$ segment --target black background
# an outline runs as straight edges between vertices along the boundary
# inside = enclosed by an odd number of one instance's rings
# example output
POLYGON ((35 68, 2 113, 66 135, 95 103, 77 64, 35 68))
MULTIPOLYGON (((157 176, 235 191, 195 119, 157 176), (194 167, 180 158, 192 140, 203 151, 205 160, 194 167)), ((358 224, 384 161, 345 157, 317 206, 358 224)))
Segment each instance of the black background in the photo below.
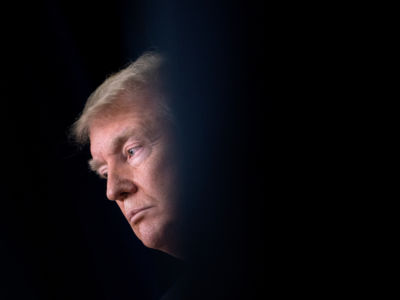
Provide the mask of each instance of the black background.
POLYGON ((183 289, 188 299, 259 299, 272 290, 279 290, 289 276, 285 273, 291 257, 287 248, 282 246, 287 237, 280 234, 287 225, 277 206, 285 202, 287 192, 281 179, 292 159, 287 148, 279 145, 289 137, 280 135, 286 124, 272 107, 284 97, 287 73, 292 58, 290 50, 297 42, 287 43, 288 36, 282 33, 288 25, 280 18, 281 10, 252 3, 209 1, 188 4, 184 1, 120 1, 37 1, 33 3, 15 3, 4 8, 3 42, 2 149, 3 170, 1 212, 1 299, 159 299, 181 274, 187 279, 183 289), (69 128, 79 115, 88 96, 106 77, 137 58, 144 50, 160 50, 169 56, 174 109, 181 126, 185 202, 183 213, 188 222, 182 233, 186 239, 190 258, 184 263, 157 251, 145 248, 135 237, 115 204, 105 199, 105 184, 87 170, 88 148, 78 150, 68 138, 69 128))

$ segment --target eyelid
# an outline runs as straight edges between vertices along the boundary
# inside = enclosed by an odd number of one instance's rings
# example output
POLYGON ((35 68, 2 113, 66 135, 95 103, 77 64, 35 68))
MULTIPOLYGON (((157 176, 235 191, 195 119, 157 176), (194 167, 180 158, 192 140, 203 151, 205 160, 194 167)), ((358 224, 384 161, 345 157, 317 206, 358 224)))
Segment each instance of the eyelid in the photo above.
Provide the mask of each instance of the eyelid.
POLYGON ((104 168, 100 168, 102 169, 98 169, 97 172, 97 173, 101 178, 106 179, 107 179, 107 170, 104 168))
POLYGON ((137 153, 142 146, 143 145, 139 144, 137 145, 130 145, 126 147, 124 152, 127 157, 129 158, 136 155, 136 151, 137 153), (136 150, 134 155, 132 155, 128 152, 133 149, 134 149, 136 150))

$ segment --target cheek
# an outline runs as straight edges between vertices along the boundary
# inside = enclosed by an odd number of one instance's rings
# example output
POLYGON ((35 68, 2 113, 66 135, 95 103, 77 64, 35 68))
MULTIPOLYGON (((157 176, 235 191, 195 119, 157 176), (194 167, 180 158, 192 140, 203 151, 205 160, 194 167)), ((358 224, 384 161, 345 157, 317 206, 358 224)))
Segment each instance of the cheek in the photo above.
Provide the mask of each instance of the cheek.
POLYGON ((148 173, 147 180, 149 185, 156 194, 166 196, 170 194, 170 190, 173 186, 175 175, 174 165, 172 161, 168 156, 164 155, 159 155, 151 164, 148 169, 148 173))
POLYGON ((135 176, 135 180, 142 192, 148 196, 154 198, 160 202, 169 201, 173 193, 177 175, 176 165, 170 150, 167 146, 167 141, 161 140, 151 151, 151 153, 143 163, 136 168, 135 176))

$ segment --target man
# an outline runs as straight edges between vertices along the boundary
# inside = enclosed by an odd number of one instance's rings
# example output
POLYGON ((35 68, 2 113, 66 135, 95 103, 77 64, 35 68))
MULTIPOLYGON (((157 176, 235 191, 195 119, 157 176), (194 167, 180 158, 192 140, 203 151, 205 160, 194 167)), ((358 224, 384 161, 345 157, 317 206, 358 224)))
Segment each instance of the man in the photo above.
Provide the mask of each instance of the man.
POLYGON ((89 142, 92 158, 89 162, 90 168, 107 181, 107 198, 116 202, 136 235, 141 240, 145 246, 163 251, 176 257, 180 257, 177 235, 177 173, 174 144, 173 121, 165 94, 165 87, 162 80, 162 67, 163 61, 160 55, 156 53, 145 53, 129 66, 105 80, 94 92, 89 98, 80 117, 73 127, 73 132, 77 141, 83 144, 89 142))

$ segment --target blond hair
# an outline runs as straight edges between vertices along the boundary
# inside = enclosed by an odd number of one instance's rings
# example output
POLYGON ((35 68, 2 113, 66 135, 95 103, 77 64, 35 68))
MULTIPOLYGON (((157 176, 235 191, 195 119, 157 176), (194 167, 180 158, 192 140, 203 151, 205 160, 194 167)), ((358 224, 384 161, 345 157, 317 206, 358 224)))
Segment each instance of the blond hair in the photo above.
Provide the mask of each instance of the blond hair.
MULTIPOLYGON (((163 59, 159 53, 153 52, 147 52, 142 55, 134 62, 130 64, 125 68, 107 78, 89 97, 86 103, 82 113, 77 121, 72 125, 72 135, 79 144, 86 144, 89 140, 89 127, 91 120, 115 102, 122 94, 144 89, 155 91, 161 93, 163 83, 161 79, 161 70, 163 59)), ((166 101, 159 101, 160 112, 169 118, 172 116, 167 105, 166 101)))

